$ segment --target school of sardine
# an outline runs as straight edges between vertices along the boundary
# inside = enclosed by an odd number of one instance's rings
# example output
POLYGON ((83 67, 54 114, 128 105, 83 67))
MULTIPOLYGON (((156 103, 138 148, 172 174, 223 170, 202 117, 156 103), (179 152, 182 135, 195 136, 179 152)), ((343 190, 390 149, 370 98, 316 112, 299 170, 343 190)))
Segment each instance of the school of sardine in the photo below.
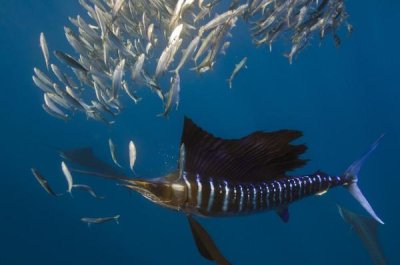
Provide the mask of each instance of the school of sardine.
MULTIPOLYGON (((346 21, 348 17, 343 0, 232 0, 230 4, 220 0, 78 0, 87 14, 69 18, 73 28, 66 26, 64 28, 66 38, 73 50, 67 52, 56 50, 51 54, 44 33, 40 33, 40 45, 44 58, 46 72, 34 67, 33 83, 44 93, 43 109, 49 114, 63 120, 69 120, 76 112, 84 112, 88 118, 108 124, 113 123, 114 118, 122 111, 125 93, 136 105, 141 99, 141 87, 147 87, 163 101, 164 110, 160 116, 167 116, 173 106, 178 106, 181 85, 180 72, 186 68, 202 73, 212 70, 219 56, 224 55, 231 42, 231 31, 239 20, 248 26, 254 43, 258 46, 266 45, 271 49, 274 42, 280 39, 290 40, 290 47, 285 55, 291 64, 297 54, 309 44, 314 37, 322 39, 331 34, 337 46, 341 42, 336 30, 344 23, 350 33, 353 27, 346 21)), ((236 75, 240 68, 235 68, 229 81, 236 75)))

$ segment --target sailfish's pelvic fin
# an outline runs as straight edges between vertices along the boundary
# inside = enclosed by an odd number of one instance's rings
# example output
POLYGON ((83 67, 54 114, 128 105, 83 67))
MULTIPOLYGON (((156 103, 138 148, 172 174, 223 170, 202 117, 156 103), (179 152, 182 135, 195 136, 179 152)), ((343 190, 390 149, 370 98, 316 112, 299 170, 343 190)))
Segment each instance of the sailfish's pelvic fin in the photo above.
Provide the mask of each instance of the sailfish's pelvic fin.
POLYGON ((190 215, 188 215, 188 219, 191 230, 197 247, 201 255, 205 258, 209 260, 214 261, 219 265, 229 265, 231 264, 222 254, 216 245, 211 237, 203 227, 190 215))

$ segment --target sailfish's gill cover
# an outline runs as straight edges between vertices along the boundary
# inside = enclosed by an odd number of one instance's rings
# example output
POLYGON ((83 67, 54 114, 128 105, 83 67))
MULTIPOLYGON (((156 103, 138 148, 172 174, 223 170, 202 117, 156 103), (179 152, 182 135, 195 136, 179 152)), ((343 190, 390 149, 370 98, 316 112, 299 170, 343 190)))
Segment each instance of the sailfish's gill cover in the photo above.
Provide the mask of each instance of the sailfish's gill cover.
POLYGON ((307 148, 304 144, 298 145, 289 144, 303 134, 299 131, 291 130, 282 130, 274 132, 263 132, 259 131, 242 138, 233 140, 227 140, 216 137, 200 128, 189 118, 185 117, 181 142, 185 147, 185 170, 188 174, 188 178, 197 176, 235 182, 245 182, 266 181, 281 178, 285 178, 286 172, 299 168, 306 164, 307 160, 300 159, 299 156, 306 151, 307 148))

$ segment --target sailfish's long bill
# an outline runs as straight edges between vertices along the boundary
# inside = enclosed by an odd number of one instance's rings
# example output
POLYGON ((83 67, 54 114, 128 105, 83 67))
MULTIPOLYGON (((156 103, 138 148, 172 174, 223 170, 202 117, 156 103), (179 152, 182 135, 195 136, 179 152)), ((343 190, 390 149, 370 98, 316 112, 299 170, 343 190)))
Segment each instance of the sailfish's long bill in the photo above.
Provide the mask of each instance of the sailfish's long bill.
MULTIPOLYGON (((343 175, 329 175, 320 171, 306 175, 292 176, 287 173, 305 165, 307 161, 299 157, 307 150, 306 145, 291 143, 302 135, 301 131, 289 130, 283 130, 272 132, 264 132, 258 131, 239 139, 229 140, 216 137, 200 128, 189 119, 185 117, 181 140, 180 157, 177 169, 166 176, 149 180, 145 179, 134 179, 118 176, 105 176, 118 181, 121 185, 138 192, 150 201, 167 208, 182 212, 190 216, 195 215, 199 216, 218 217, 244 215, 270 210, 275 210, 285 223, 289 220, 288 205, 303 198, 313 195, 320 195, 335 187, 344 186, 378 223, 383 223, 370 205, 358 186, 358 174, 365 160, 377 146, 382 136, 375 142, 367 153, 351 165, 343 175)), ((207 258, 212 257, 211 253, 205 254, 206 249, 198 249, 202 255, 207 258)), ((207 245, 209 236, 205 234, 201 237, 207 245)), ((194 231, 191 224, 193 234, 199 235, 200 230, 194 231)))

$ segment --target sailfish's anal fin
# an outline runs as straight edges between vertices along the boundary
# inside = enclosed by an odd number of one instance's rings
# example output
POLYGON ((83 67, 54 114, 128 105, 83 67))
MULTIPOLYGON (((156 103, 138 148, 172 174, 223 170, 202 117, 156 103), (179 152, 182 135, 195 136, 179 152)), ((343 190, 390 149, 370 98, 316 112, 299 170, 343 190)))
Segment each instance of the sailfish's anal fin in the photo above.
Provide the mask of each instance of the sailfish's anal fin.
POLYGON ((200 253, 203 257, 207 259, 215 262, 220 265, 229 265, 231 264, 222 254, 216 245, 211 237, 203 227, 190 215, 188 215, 188 219, 191 230, 197 247, 200 253))

